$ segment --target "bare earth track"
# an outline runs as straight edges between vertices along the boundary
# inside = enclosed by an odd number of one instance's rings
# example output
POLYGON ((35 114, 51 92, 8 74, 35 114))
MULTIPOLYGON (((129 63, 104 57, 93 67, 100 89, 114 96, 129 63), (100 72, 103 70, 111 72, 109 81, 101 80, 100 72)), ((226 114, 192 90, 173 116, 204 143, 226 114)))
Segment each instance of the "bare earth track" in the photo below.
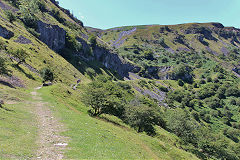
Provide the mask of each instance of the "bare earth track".
POLYGON ((67 145, 68 138, 60 135, 61 132, 64 131, 64 126, 58 121, 60 120, 56 118, 51 110, 51 108, 48 104, 43 102, 41 97, 37 94, 37 89, 41 88, 37 88, 31 93, 34 101, 33 103, 34 107, 34 113, 38 122, 38 135, 37 144, 38 146, 36 155, 37 156, 32 159, 51 160, 59 160, 63 159, 64 150, 66 149, 67 145))

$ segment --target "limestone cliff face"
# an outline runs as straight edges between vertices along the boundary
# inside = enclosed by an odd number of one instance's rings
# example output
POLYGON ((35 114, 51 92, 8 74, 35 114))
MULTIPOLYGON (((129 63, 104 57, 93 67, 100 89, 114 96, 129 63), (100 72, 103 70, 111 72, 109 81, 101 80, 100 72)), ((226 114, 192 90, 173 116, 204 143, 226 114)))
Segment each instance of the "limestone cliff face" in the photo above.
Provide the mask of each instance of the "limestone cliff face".
POLYGON ((117 72, 120 76, 124 77, 128 77, 129 76, 129 72, 139 72, 140 70, 140 68, 136 66, 135 66, 129 62, 128 62, 122 58, 122 57, 117 54, 110 51, 104 48, 99 47, 95 47, 94 51, 93 52, 95 58, 99 61, 107 68, 117 72))
POLYGON ((62 28, 56 25, 52 25, 41 22, 43 21, 38 21, 38 30, 37 30, 40 34, 40 35, 39 39, 43 42, 49 46, 49 48, 50 48, 55 51, 59 51, 65 47, 65 43, 66 31, 62 28))
POLYGON ((10 39, 11 38, 14 36, 14 33, 8 30, 0 25, 0 36, 6 39, 10 39))

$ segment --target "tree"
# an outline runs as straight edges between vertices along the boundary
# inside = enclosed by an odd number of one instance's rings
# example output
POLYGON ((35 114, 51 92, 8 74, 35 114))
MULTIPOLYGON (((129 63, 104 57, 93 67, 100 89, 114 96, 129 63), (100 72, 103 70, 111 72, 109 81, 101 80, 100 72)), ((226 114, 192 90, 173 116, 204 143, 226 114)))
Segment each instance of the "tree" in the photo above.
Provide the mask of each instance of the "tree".
POLYGON ((54 75, 52 71, 48 68, 43 68, 45 69, 42 69, 40 73, 43 79, 43 82, 50 81, 52 82, 54 79, 54 75))
POLYGON ((231 96, 240 97, 240 91, 237 86, 234 86, 226 89, 226 94, 225 92, 226 96, 230 97, 228 96, 231 96))
POLYGON ((205 98, 205 102, 207 106, 213 109, 219 108, 223 106, 223 101, 217 97, 214 96, 206 99, 205 98))
POLYGON ((73 34, 67 33, 66 36, 66 47, 73 50, 78 52, 82 50, 82 44, 76 40, 76 38, 73 34))
POLYGON ((174 110, 168 110, 166 114, 166 122, 167 128, 178 136, 182 138, 185 142, 195 143, 196 141, 196 136, 194 131, 198 128, 198 126, 196 122, 191 118, 190 114, 185 111, 181 109, 178 108, 174 110))
POLYGON ((148 99, 134 99, 134 100, 130 102, 126 108, 124 117, 124 121, 134 128, 139 132, 143 132, 144 130, 147 134, 151 135, 156 133, 155 132, 154 125, 158 125, 165 128, 165 121, 163 120, 163 116, 161 111, 157 110, 158 109, 153 106, 146 100, 148 99))
POLYGON ((176 68, 174 68, 170 76, 174 79, 176 80, 181 79, 186 82, 187 82, 191 83, 193 80, 192 69, 189 65, 183 64, 178 65, 176 68))
POLYGON ((123 114, 124 110, 124 106, 127 102, 131 96, 131 92, 128 92, 128 90, 122 88, 117 84, 113 82, 106 77, 102 76, 98 76, 95 81, 91 82, 85 89, 85 91, 83 95, 83 97, 85 100, 85 104, 90 107, 89 111, 92 115, 97 116, 98 116, 104 113, 113 115, 121 118, 123 114))
POLYGON ((105 106, 107 105, 107 97, 106 97, 104 88, 100 88, 95 86, 91 86, 88 91, 87 94, 84 95, 85 103, 90 106, 91 109, 89 110, 91 114, 95 115, 93 116, 98 116, 102 114, 105 106))

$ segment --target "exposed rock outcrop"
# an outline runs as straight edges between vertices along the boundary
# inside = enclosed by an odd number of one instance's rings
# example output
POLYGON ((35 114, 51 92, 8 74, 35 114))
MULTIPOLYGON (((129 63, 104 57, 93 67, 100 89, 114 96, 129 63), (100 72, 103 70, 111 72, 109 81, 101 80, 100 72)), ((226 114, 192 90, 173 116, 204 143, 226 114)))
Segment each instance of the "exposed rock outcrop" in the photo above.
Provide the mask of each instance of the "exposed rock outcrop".
POLYGON ((196 39, 204 45, 207 46, 210 44, 204 40, 204 35, 198 34, 195 36, 196 39))
POLYGON ((4 75, 6 76, 0 76, 0 84, 7 86, 11 88, 14 88, 19 87, 24 88, 25 86, 23 81, 17 77, 15 76, 10 76, 4 75))
POLYGON ((206 27, 190 27, 183 32, 186 34, 198 34, 203 35, 203 37, 209 40, 212 40, 217 41, 217 39, 211 34, 213 33, 211 29, 206 27))
POLYGON ((176 36, 175 34, 174 41, 174 42, 179 43, 184 45, 186 42, 185 36, 183 35, 181 35, 177 34, 176 36))
POLYGON ((240 75, 240 66, 233 68, 232 70, 236 73, 240 75))
POLYGON ((147 68, 142 72, 140 72, 140 76, 145 77, 143 78, 153 79, 166 80, 171 79, 170 72, 172 69, 172 67, 170 66, 151 66, 147 68))
POLYGON ((19 9, 14 8, 9 5, 5 4, 4 2, 0 1, 0 8, 4 10, 11 10, 13 12, 17 12, 18 10, 19 9))
POLYGON ((160 33, 164 33, 166 31, 167 32, 171 32, 171 29, 167 26, 163 26, 165 27, 160 27, 159 32, 160 33))
POLYGON ((93 52, 96 59, 97 60, 101 62, 105 67, 112 70, 112 71, 116 71, 120 76, 125 77, 129 77, 129 72, 138 72, 140 71, 140 67, 135 66, 129 62, 128 62, 122 58, 122 57, 117 54, 105 49, 105 48, 98 47, 96 46, 93 52))
POLYGON ((15 42, 23 44, 28 44, 32 43, 31 40, 30 40, 25 37, 21 35, 20 35, 16 41, 15 39, 15 42))
POLYGON ((14 33, 8 30, 2 26, 0 24, 0 36, 6 39, 9 39, 13 37, 14 35, 14 33))
POLYGON ((57 25, 53 25, 44 23, 40 21, 38 21, 38 27, 37 31, 41 34, 40 35, 39 39, 46 44, 52 49, 55 51, 59 51, 65 47, 65 45, 66 31, 62 28, 61 28, 57 25))

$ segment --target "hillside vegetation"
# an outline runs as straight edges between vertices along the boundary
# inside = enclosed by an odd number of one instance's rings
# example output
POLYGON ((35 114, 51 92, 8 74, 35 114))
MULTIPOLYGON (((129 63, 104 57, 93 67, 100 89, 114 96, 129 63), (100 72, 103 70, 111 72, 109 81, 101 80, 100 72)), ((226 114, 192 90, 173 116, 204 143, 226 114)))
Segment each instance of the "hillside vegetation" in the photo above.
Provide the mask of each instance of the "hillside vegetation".
POLYGON ((56 0, 0 0, 0 143, 0 159, 59 159, 147 159, 240 159, 240 69, 240 30, 232 27, 225 27, 219 23, 199 23, 164 26, 159 25, 129 26, 103 30, 87 27, 67 10, 59 6, 56 0))

